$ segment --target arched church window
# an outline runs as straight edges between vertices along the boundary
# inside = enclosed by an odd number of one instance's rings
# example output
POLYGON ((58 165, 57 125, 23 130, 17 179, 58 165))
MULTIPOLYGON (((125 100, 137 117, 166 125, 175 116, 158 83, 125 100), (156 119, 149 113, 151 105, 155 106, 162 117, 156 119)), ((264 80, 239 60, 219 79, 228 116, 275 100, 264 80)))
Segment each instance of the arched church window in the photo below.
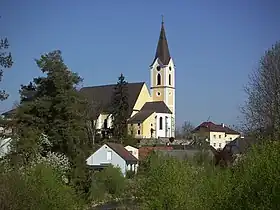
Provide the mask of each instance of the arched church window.
POLYGON ((157 85, 161 85, 161 75, 159 73, 157 76, 157 85))
POLYGON ((171 85, 171 74, 169 74, 169 85, 171 85))
POLYGON ((163 128, 163 118, 161 116, 159 119, 159 129, 162 130, 163 128))

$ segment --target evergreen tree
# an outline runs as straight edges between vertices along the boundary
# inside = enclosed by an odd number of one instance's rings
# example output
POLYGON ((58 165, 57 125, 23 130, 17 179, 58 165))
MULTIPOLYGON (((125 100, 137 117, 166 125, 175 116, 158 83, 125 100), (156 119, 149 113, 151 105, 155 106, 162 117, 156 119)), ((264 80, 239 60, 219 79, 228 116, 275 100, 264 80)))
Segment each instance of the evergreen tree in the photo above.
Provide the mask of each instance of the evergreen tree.
POLYGON ((113 97, 112 104, 112 108, 113 128, 113 133, 115 138, 122 143, 124 139, 127 135, 127 128, 128 110, 129 107, 128 102, 128 90, 127 83, 123 74, 121 74, 115 87, 113 97))
MULTIPOLYGON (((5 68, 11 68, 13 63, 11 53, 7 51, 9 47, 8 39, 6 38, 2 39, 0 39, 0 83, 1 81, 3 76, 3 72, 5 68)), ((8 95, 5 91, 6 90, 0 90, 0 100, 2 101, 6 99, 7 99, 8 95)))
POLYGON ((20 91, 21 97, 21 103, 17 112, 16 118, 19 138, 17 145, 17 150, 20 151, 28 145, 28 139, 24 138, 24 131, 31 128, 46 134, 53 145, 51 149, 54 152, 60 152, 66 155, 69 159, 72 166, 72 177, 75 184, 80 185, 85 179, 85 160, 88 154, 89 144, 85 129, 85 119, 83 110, 86 103, 85 99, 81 96, 77 89, 77 85, 83 80, 77 74, 70 71, 64 63, 59 50, 42 55, 40 59, 36 60, 37 65, 46 76, 35 78, 26 86, 22 86, 20 91))

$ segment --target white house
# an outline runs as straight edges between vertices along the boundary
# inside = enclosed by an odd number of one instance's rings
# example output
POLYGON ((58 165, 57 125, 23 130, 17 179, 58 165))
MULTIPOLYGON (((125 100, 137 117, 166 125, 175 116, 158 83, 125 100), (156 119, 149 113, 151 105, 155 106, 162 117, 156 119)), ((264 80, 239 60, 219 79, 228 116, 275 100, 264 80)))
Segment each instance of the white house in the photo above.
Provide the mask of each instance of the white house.
POLYGON ((210 144, 212 146, 216 149, 220 149, 224 148, 224 146, 235 139, 240 137, 240 133, 230 128, 224 124, 223 123, 219 124, 216 124, 212 122, 203 122, 197 127, 192 131, 194 138, 203 138, 207 140, 210 144))
POLYGON ((138 148, 128 145, 124 148, 127 150, 135 157, 138 159, 139 159, 139 152, 138 148))
POLYGON ((88 157, 86 161, 87 165, 91 166, 95 168, 100 169, 104 168, 110 164, 121 169, 122 175, 123 173, 124 177, 127 171, 132 171, 136 172, 137 171, 138 163, 138 159, 135 157, 127 150, 120 144, 112 143, 107 143, 102 146, 95 152, 89 157, 88 157))

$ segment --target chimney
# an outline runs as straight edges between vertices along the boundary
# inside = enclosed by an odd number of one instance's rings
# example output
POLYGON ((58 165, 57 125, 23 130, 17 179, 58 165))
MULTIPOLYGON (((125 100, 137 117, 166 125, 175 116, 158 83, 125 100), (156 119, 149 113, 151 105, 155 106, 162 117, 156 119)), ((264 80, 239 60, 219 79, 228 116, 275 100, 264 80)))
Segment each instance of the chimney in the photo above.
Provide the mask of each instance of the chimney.
POLYGON ((223 127, 225 127, 225 124, 223 123, 220 125, 223 127))

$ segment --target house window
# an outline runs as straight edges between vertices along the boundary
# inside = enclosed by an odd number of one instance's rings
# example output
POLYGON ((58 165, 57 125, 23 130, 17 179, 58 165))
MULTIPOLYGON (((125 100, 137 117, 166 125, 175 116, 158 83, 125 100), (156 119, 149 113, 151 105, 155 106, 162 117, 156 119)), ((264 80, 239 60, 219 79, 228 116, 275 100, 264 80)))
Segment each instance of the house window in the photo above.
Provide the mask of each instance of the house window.
POLYGON ((219 143, 219 148, 221 148, 221 143, 219 143))
POLYGON ((219 135, 219 138, 221 138, 221 135, 219 135))
POLYGON ((138 123, 138 126, 140 126, 140 123, 138 123))
POLYGON ((213 135, 214 138, 216 138, 216 135, 213 135))
POLYGON ((213 146, 216 147, 216 143, 213 143, 213 146))
POLYGON ((232 140, 232 137, 230 137, 230 140, 232 140))
POLYGON ((171 74, 169 74, 169 85, 171 85, 171 74))
POLYGON ((157 74, 157 85, 161 85, 161 75, 159 74, 157 74))
POLYGON ((161 116, 159 119, 159 129, 162 130, 163 128, 163 118, 161 116))
POLYGON ((107 160, 112 160, 112 151, 107 151, 107 160))
POLYGON ((140 135, 140 130, 137 131, 138 135, 140 135))

